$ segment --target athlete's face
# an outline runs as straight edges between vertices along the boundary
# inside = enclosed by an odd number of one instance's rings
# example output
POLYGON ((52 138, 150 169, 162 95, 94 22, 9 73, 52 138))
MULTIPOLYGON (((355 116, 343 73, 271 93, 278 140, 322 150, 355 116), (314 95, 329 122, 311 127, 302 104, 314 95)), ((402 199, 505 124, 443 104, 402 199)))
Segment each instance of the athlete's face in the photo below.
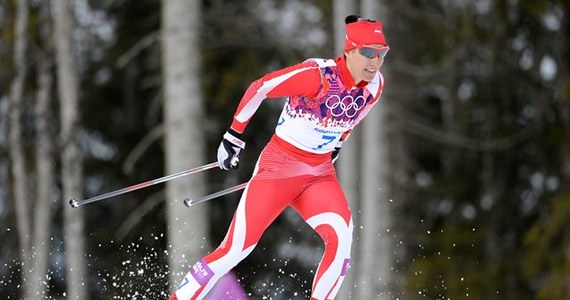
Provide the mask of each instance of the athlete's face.
POLYGON ((361 81, 371 81, 382 65, 384 61, 384 57, 388 49, 387 47, 380 45, 368 45, 365 47, 353 49, 345 53, 347 66, 355 82, 358 83, 361 81))

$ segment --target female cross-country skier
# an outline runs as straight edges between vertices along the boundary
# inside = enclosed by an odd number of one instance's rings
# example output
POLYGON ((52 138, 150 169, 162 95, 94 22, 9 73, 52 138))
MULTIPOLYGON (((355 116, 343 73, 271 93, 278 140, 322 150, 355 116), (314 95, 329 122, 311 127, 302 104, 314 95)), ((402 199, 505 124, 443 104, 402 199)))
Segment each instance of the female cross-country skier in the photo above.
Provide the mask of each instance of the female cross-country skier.
POLYGON ((287 97, 273 136, 260 154, 251 179, 246 186, 225 238, 216 250, 204 257, 193 265, 169 300, 203 299, 221 277, 251 253, 265 230, 287 206, 294 208, 300 215, 321 237, 325 246, 324 254, 315 275, 310 299, 334 299, 340 287, 349 266, 353 226, 351 212, 332 165, 338 157, 342 144, 356 125, 362 121, 378 101, 383 88, 383 77, 379 70, 389 49, 386 41, 381 23, 352 15, 345 18, 346 30, 343 55, 335 59, 309 59, 301 63, 269 73, 252 83, 240 101, 230 127, 224 135, 217 154, 219 167, 224 170, 236 168, 239 155, 246 145, 241 136, 250 120, 264 99, 287 97))

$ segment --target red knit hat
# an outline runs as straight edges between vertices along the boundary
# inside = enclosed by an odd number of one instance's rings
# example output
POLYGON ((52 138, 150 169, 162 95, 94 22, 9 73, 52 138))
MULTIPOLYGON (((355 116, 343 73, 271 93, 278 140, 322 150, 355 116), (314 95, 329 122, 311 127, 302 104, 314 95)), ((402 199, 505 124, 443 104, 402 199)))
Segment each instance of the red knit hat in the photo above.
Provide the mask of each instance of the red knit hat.
POLYGON ((375 45, 387 45, 384 34, 381 22, 374 21, 361 18, 355 15, 347 16, 345 20, 346 25, 345 46, 345 52, 361 46, 374 44, 375 45))

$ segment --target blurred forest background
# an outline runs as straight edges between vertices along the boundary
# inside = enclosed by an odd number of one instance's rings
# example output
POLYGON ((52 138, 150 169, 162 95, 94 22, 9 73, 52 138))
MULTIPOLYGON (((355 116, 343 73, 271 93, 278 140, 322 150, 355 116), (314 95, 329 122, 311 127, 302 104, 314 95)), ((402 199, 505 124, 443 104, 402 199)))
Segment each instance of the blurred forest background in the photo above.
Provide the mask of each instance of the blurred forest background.
MULTIPOLYGON (((199 197, 248 180, 258 154, 273 132, 283 99, 264 102, 243 136, 247 144, 239 170, 227 172, 215 169, 76 208, 68 206, 69 198, 83 199, 215 161, 216 149, 247 86, 264 73, 314 57, 341 56, 345 16, 354 13, 382 21, 391 50, 382 69, 386 82, 381 102, 345 144, 336 168, 354 213, 355 235, 351 268, 337 299, 570 299, 570 0, 333 0, 163 0, 45 0, 0 0, 0 299, 167 299, 190 265, 222 242, 240 192, 187 209, 181 202, 185 197, 199 197)), ((293 211, 286 210, 268 230, 257 247, 234 271, 251 299, 307 299, 323 247, 316 235, 293 211)))

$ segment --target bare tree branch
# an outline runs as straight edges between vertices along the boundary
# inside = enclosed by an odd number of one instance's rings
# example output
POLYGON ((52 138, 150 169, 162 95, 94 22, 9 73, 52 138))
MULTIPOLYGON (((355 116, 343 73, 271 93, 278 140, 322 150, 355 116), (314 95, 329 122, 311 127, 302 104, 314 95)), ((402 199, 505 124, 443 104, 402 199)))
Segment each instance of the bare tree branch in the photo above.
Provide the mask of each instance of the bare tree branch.
POLYGON ((155 193, 149 197, 140 205, 138 205, 136 209, 132 211, 124 222, 122 226, 117 230, 116 237, 120 239, 124 238, 127 234, 133 230, 141 221, 143 217, 147 215, 153 209, 164 200, 164 195, 162 190, 159 192, 155 193))
POLYGON ((152 32, 144 37, 136 43, 117 59, 115 66, 118 68, 122 68, 128 64, 131 60, 144 50, 152 45, 156 43, 160 40, 160 31, 152 32))
POLYGON ((160 124, 147 133, 143 138, 128 155, 124 163, 123 164, 122 168, 125 173, 130 174, 135 164, 146 150, 157 140, 161 138, 164 134, 164 128, 163 124, 160 124))
POLYGON ((536 121, 518 132, 507 137, 485 140, 468 137, 457 133, 445 131, 428 124, 424 121, 419 120, 419 118, 411 115, 410 113, 406 113, 404 125, 405 129, 412 133, 430 140, 448 145, 467 149, 475 151, 479 151, 488 152, 509 150, 519 143, 524 141, 536 134, 540 127, 536 121))

